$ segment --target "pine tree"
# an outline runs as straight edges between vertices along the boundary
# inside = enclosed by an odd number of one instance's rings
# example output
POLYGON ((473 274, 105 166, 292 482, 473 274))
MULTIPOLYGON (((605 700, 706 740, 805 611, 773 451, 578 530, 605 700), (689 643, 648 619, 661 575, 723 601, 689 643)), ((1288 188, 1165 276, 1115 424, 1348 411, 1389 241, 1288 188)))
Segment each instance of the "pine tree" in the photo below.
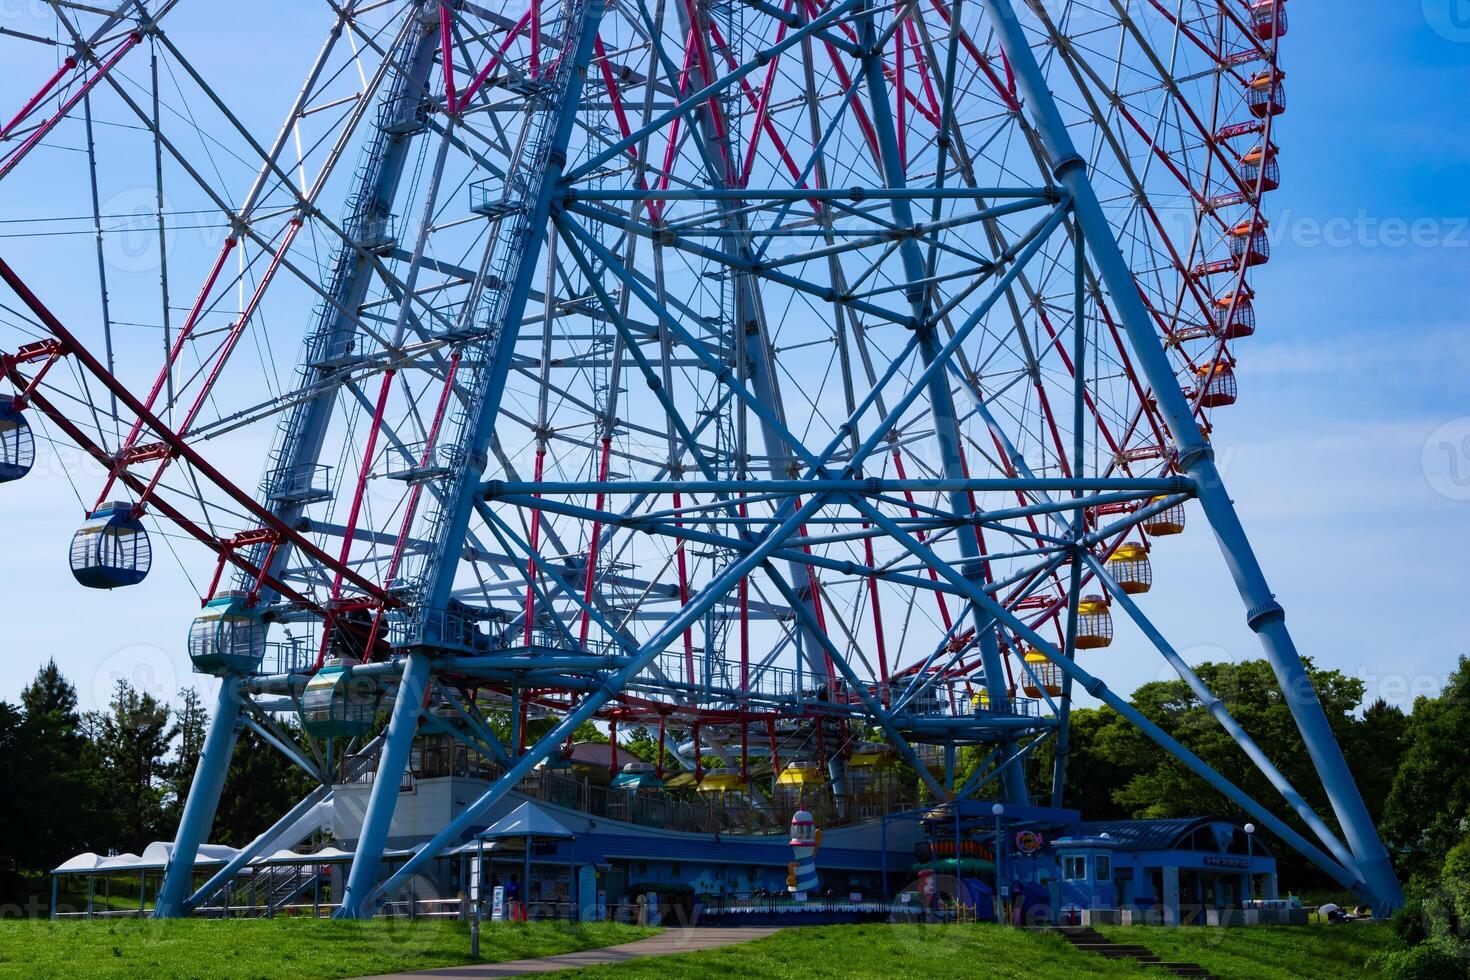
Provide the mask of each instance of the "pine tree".
POLYGON ((17 794, 23 793, 30 816, 24 832, 13 837, 13 857, 20 868, 38 871, 50 869, 80 851, 93 850, 105 853, 110 843, 112 815, 106 799, 101 761, 83 733, 83 721, 78 713, 76 692, 52 660, 43 666, 21 695, 21 715, 16 732, 15 768, 10 785, 17 794))
POLYGON ((165 800, 170 772, 167 757, 172 734, 170 726, 171 709, 148 693, 138 691, 127 680, 119 680, 108 711, 99 715, 96 724, 98 749, 107 767, 106 781, 116 817, 117 846, 137 853, 152 841, 165 835, 165 800))
POLYGON ((175 710, 175 723, 169 737, 174 746, 174 756, 168 764, 168 797, 166 801, 166 824, 171 829, 176 828, 186 802, 189 788, 197 768, 208 726, 208 715, 196 688, 189 687, 178 690, 180 704, 175 710))

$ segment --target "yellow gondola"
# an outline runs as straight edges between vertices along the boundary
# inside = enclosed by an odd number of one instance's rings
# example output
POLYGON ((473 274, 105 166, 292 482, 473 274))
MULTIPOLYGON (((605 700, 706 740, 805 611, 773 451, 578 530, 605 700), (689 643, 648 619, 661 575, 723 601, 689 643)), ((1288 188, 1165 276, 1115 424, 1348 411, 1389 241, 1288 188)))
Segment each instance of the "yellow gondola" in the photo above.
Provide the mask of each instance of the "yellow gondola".
POLYGON ((1152 588, 1152 571, 1146 547, 1135 543, 1125 543, 1118 548, 1105 564, 1109 573, 1125 593, 1132 595, 1146 593, 1152 588))

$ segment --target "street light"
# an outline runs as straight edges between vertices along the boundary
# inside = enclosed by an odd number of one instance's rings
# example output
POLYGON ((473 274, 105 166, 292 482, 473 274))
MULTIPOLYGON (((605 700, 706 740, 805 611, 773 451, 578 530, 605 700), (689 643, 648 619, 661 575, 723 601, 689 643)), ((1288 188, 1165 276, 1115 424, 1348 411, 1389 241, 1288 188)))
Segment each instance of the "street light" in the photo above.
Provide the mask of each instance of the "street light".
POLYGON ((1002 880, 1002 838, 1001 821, 1006 809, 1002 803, 998 802, 992 806, 991 811, 995 818, 995 894, 994 898, 996 922, 998 925, 1003 924, 1003 907, 1001 894, 1002 880))
POLYGON ((1254 893, 1253 838, 1257 826, 1249 822, 1244 825, 1243 829, 1247 837, 1248 863, 1248 899, 1254 901, 1254 893))

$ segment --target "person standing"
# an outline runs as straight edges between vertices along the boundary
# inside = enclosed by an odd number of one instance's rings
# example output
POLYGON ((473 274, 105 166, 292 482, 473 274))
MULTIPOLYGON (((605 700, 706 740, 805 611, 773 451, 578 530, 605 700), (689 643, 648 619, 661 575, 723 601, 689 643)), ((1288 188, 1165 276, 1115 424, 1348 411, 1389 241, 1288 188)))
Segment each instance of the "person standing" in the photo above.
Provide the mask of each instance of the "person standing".
POLYGON ((509 882, 505 887, 505 894, 512 921, 526 921, 526 911, 521 898, 521 885, 517 873, 512 873, 509 882))

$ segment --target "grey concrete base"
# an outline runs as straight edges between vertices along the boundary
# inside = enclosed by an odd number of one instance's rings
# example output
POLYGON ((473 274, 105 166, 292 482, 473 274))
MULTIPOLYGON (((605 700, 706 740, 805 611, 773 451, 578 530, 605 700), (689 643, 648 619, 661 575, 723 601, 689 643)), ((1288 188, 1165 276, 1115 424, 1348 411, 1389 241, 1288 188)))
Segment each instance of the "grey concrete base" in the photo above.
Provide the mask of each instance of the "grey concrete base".
POLYGON ((1246 909, 1243 913, 1246 925, 1309 925, 1309 918, 1306 908, 1288 908, 1246 909))
POLYGON ((1121 914, 1119 910, 1113 909, 1085 909, 1080 911, 1080 926, 1118 925, 1121 923, 1121 914))
POLYGON ((655 936, 625 944, 539 958, 499 963, 473 964, 367 978, 362 980, 388 980, 392 977, 494 978, 525 976, 597 965, 614 964, 638 958, 692 952, 738 944, 768 937, 781 930, 774 928, 744 927, 730 928, 671 928, 655 936))
POLYGON ((1120 924, 1126 926, 1144 925, 1153 926, 1162 926, 1164 921, 1162 910, 1153 908, 1147 909, 1122 909, 1120 916, 1120 924))

